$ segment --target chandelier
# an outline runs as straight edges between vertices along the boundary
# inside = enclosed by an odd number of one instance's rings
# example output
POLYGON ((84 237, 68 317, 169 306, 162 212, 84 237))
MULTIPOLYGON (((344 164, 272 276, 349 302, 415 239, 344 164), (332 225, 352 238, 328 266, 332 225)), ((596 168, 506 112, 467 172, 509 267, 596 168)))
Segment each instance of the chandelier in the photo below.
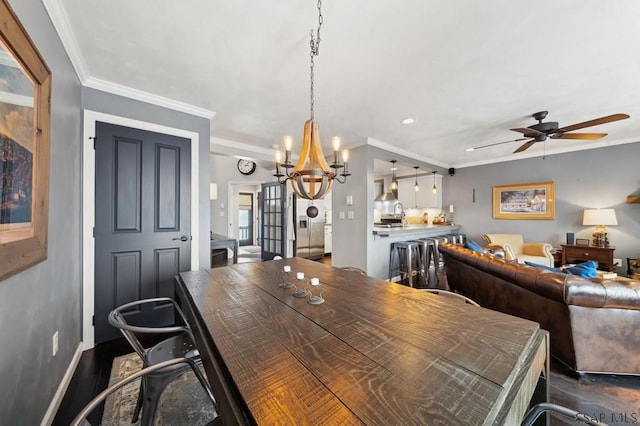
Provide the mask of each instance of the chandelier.
POLYGON ((343 183, 350 174, 348 170, 348 150, 342 150, 342 164, 339 157, 340 138, 336 137, 332 138, 333 150, 333 164, 328 164, 322 152, 318 125, 314 120, 314 57, 319 55, 320 34, 323 18, 321 11, 321 0, 317 2, 318 14, 318 28, 315 36, 311 29, 310 52, 310 119, 305 122, 303 134, 302 147, 299 158, 295 165, 291 161, 291 149, 294 141, 289 135, 284 138, 285 152, 285 158, 283 163, 280 152, 276 152, 276 169, 274 174, 280 184, 290 181, 293 190, 298 197, 310 200, 323 199, 331 187, 334 180, 343 183))

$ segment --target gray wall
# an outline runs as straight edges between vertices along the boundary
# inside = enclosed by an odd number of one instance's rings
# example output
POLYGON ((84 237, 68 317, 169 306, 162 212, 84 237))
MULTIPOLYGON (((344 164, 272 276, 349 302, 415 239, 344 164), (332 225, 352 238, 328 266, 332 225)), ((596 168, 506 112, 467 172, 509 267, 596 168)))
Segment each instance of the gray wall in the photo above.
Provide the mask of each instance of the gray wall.
POLYGON ((638 257, 640 250, 640 204, 626 204, 626 196, 640 192, 640 142, 584 151, 547 156, 546 159, 536 158, 458 169, 454 176, 446 175, 444 181, 444 205, 454 204, 455 208, 455 222, 462 225, 462 232, 480 243, 483 233, 499 232, 522 233, 526 242, 546 241, 556 246, 565 242, 565 232, 574 232, 578 238, 590 238, 594 228, 582 226, 582 213, 584 209, 597 208, 615 208, 619 226, 608 226, 611 245, 616 246, 615 257, 621 258, 626 269, 625 257, 638 257), (556 214, 554 220, 492 220, 492 186, 538 182, 555 181, 556 214), (476 188, 476 202, 472 201, 472 189, 476 188))
POLYGON ((80 85, 69 60, 40 0, 9 0, 11 5, 40 52, 52 73, 52 100, 48 246, 48 259, 0 283, 0 375, 2 382, 0 389, 0 424, 7 425, 13 424, 32 425, 40 423, 80 341, 81 333, 80 232, 80 181, 81 177, 80 156, 81 124, 80 101, 80 85), (55 357, 51 357, 53 332, 59 330, 59 352, 55 357))
MULTIPOLYGON (((237 163, 238 159, 224 155, 210 154, 210 181, 217 183, 218 189, 218 196, 217 200, 210 201, 210 229, 215 233, 226 235, 230 235, 228 223, 228 214, 232 209, 228 201, 228 186, 229 182, 241 184, 245 182, 269 182, 273 180, 274 169, 267 170, 258 164, 256 170, 252 175, 246 176, 241 174, 237 168, 237 163), (224 208, 220 207, 224 204, 224 208), (219 215, 222 211, 223 215, 219 215)), ((206 230, 206 223, 202 228, 206 230)))
POLYGON ((209 148, 210 120, 116 95, 89 88, 82 87, 82 108, 94 111, 162 125, 194 132, 199 134, 199 178, 197 183, 200 195, 199 216, 201 238, 199 244, 199 261, 202 268, 210 264, 208 229, 210 215, 209 192, 209 177, 210 173, 209 148))

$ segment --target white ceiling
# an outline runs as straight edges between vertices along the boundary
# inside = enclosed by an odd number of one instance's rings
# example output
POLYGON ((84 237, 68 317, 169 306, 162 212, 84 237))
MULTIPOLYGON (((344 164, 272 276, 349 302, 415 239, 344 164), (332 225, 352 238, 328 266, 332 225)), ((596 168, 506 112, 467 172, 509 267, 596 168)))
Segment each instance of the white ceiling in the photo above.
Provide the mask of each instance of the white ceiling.
MULTIPOLYGON (((640 1, 575 0, 539 1, 522 0, 460 1, 413 0, 323 0, 320 54, 315 61, 315 119, 319 123, 325 152, 329 153, 331 136, 340 135, 348 148, 370 143, 416 159, 416 166, 426 163, 444 167, 460 167, 546 154, 640 141, 640 1), (538 144, 521 154, 511 154, 522 142, 515 142, 470 152, 464 149, 521 137, 508 129, 536 124, 530 115, 541 110, 550 111, 546 121, 559 121, 560 127, 615 113, 628 113, 632 118, 587 129, 610 134, 599 141, 552 140, 538 144), (415 117, 416 123, 404 126, 399 122, 406 117, 415 117)), ((300 140, 304 121, 309 118, 309 32, 317 27, 316 0, 193 0, 186 2, 163 0, 43 0, 84 84, 96 87, 118 85, 214 112, 211 129, 212 140, 227 150, 244 149, 258 158, 269 156, 285 134, 300 140)))

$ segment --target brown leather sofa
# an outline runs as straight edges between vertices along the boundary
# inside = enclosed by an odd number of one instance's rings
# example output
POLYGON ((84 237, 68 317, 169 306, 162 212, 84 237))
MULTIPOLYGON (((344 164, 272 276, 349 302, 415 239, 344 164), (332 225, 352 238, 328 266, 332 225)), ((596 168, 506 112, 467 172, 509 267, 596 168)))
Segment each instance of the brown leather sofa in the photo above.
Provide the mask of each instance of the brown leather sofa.
POLYGON ((447 279, 450 289, 471 298, 484 307, 538 322, 542 328, 550 332, 552 355, 577 373, 607 373, 640 375, 640 281, 620 278, 614 280, 588 279, 504 260, 496 256, 471 250, 457 245, 442 243, 439 247, 440 253, 444 257, 447 279))

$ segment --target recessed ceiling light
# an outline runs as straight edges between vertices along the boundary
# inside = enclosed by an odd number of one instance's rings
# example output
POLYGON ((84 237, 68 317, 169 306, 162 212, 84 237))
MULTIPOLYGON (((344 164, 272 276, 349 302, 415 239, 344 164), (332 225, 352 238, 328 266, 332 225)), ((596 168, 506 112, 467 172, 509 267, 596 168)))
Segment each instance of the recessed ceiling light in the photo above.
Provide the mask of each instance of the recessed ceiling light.
POLYGON ((415 119, 411 118, 406 118, 400 121, 402 122, 400 123, 408 125, 409 124, 413 124, 415 121, 415 119))
POLYGON ((474 148, 467 148, 466 151, 469 152, 473 151, 476 149, 474 148))

